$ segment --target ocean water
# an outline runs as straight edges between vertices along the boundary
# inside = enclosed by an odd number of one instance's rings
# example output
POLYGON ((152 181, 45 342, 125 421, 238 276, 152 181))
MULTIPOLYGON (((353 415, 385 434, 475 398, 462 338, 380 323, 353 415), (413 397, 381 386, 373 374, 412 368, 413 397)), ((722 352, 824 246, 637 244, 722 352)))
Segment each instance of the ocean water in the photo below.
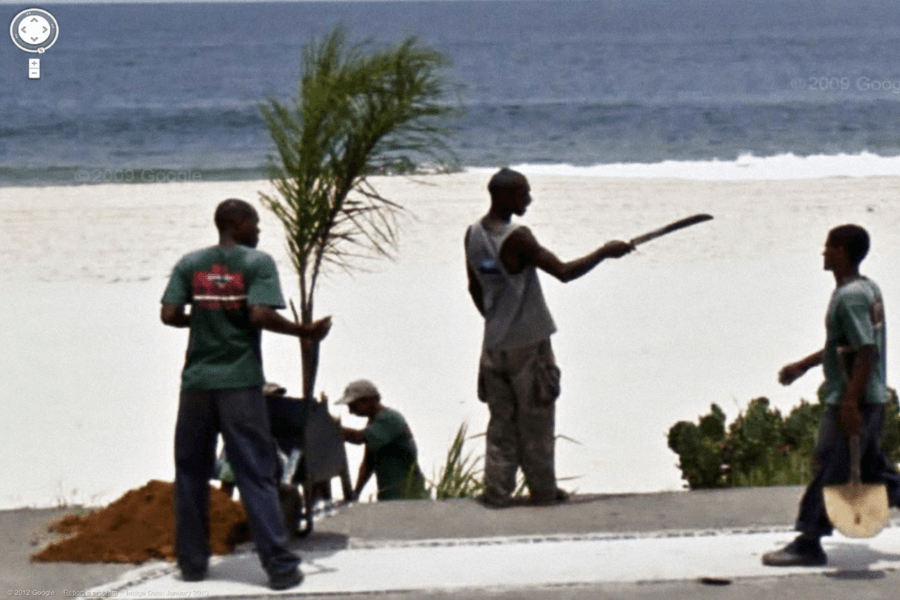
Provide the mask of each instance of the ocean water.
MULTIPOLYGON (((42 79, 27 79, 27 54, 8 42, 0 43, 0 185, 235 180, 263 177, 270 143, 257 106, 266 96, 291 97, 298 81, 300 48, 340 22, 354 39, 389 44, 412 34, 445 52, 454 64, 447 73, 459 92, 447 101, 464 109, 451 142, 463 166, 492 168, 502 165, 604 167, 618 173, 621 165, 675 163, 681 175, 727 163, 747 174, 740 161, 817 157, 842 157, 837 174, 897 173, 900 148, 900 69, 895 50, 900 40, 900 12, 890 0, 659 0, 459 1, 72 4, 42 5, 56 16, 61 31, 57 43, 41 56, 42 79)), ((10 20, 26 5, 3 4, 0 13, 10 20)), ((828 175, 834 161, 814 172, 828 175)), ((780 167, 752 171, 757 177, 780 167)))

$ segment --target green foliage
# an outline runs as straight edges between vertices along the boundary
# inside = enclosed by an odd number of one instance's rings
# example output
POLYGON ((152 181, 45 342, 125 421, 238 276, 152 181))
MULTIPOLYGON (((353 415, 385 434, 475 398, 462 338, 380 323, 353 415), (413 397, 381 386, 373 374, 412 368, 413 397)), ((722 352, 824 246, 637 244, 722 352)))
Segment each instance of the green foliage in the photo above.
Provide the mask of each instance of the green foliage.
POLYGON ((882 447, 893 464, 900 463, 900 403, 896 390, 889 388, 885 423, 884 437, 882 439, 882 447))
POLYGON ((758 467, 768 465, 775 454, 782 452, 784 421, 779 411, 770 408, 768 398, 759 398, 750 402, 746 410, 730 426, 724 454, 727 467, 726 476, 733 483, 734 478, 752 472, 758 467))
MULTIPOLYGON (((377 193, 367 178, 372 174, 413 172, 423 160, 446 167, 453 157, 446 142, 450 132, 445 120, 456 112, 444 100, 450 88, 443 74, 449 63, 443 54, 410 38, 396 45, 379 48, 348 44, 346 32, 338 26, 325 38, 306 47, 302 56, 302 74, 297 97, 286 104, 272 96, 259 107, 278 154, 269 158, 269 175, 277 194, 261 194, 262 203, 276 215, 285 227, 289 253, 299 278, 301 301, 299 320, 307 324, 313 321, 314 295, 321 270, 326 264, 349 270, 356 259, 365 256, 389 256, 395 244, 396 216, 401 206, 377 193)), ((317 362, 317 347, 302 347, 304 364, 304 396, 311 397, 317 362)))
POLYGON ((810 432, 817 432, 824 410, 824 405, 818 402, 812 403, 802 400, 800 404, 796 406, 784 421, 783 431, 784 441, 789 447, 797 448, 807 455, 811 456, 815 445, 815 435, 810 435, 810 432))
MULTIPOLYGON (((438 472, 435 481, 427 483, 428 492, 433 493, 434 499, 475 498, 484 492, 483 455, 473 456, 472 452, 465 449, 465 444, 467 440, 485 436, 481 433, 467 438, 467 424, 462 422, 449 449, 444 464, 438 472)), ((513 497, 524 497, 526 490, 526 484, 523 476, 520 472, 517 477, 517 482, 513 497)))
MULTIPOLYGON (((778 410, 771 408, 768 398, 759 398, 752 401, 725 430, 725 415, 719 406, 712 404, 710 414, 699 417, 698 424, 682 421, 672 426, 668 433, 668 445, 679 457, 679 468, 690 489, 805 484, 812 478, 812 460, 816 436, 824 408, 821 404, 811 404, 803 399, 785 419, 778 410)), ((900 461, 900 406, 895 390, 890 389, 886 413, 885 432, 881 446, 894 464, 900 461)))
POLYGON ((699 425, 685 421, 678 422, 668 432, 668 446, 680 456, 679 466, 691 489, 697 489, 721 487, 724 483, 724 473, 722 467, 725 437, 725 415, 717 405, 713 404, 711 414, 701 417, 699 425))
POLYGON ((465 443, 467 439, 467 424, 463 423, 459 428, 448 452, 445 463, 438 472, 435 483, 429 483, 429 491, 433 491, 435 499, 464 498, 474 498, 483 492, 483 471, 479 465, 481 461, 481 457, 473 457, 472 453, 464 450, 465 443))
POLYGON ((287 105, 272 96, 261 105, 262 114, 277 150, 277 157, 270 158, 269 174, 279 196, 262 195, 263 203, 278 216, 287 229, 289 248, 299 275, 307 275, 312 286, 323 260, 347 268, 359 249, 373 250, 378 254, 387 254, 395 237, 390 215, 400 207, 377 193, 369 184, 366 177, 374 173, 408 172, 426 158, 444 166, 451 155, 445 140, 451 131, 442 122, 455 111, 442 101, 450 89, 441 72, 450 63, 440 52, 420 44, 414 37, 393 46, 368 51, 363 45, 348 45, 346 32, 338 26, 322 41, 309 45, 303 52, 303 72, 297 98, 287 105))

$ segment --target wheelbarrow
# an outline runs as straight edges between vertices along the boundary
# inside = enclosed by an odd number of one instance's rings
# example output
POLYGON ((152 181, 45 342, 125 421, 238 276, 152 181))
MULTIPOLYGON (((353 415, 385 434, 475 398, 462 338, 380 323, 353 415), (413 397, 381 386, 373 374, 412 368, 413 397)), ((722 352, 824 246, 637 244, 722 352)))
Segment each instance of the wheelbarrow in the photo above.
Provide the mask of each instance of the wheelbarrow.
POLYGON ((313 510, 317 500, 331 500, 331 478, 340 477, 344 502, 352 501, 353 491, 340 424, 328 413, 327 400, 301 399, 285 396, 282 388, 266 394, 272 433, 281 452, 288 457, 281 469, 279 492, 283 514, 290 533, 302 537, 308 535, 313 530, 313 510))

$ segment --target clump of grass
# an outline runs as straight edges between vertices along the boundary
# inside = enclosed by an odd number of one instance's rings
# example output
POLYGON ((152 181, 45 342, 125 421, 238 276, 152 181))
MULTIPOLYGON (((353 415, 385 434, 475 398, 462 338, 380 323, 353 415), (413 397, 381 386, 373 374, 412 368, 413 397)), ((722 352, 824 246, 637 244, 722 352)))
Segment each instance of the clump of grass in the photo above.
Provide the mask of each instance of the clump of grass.
POLYGON ((483 456, 474 456, 472 452, 465 449, 465 442, 471 438, 467 437, 467 425, 464 421, 460 426, 448 451, 445 462, 439 471, 434 481, 428 484, 429 492, 433 492, 435 499, 468 498, 474 498, 484 492, 483 473, 483 456))
MULTIPOLYGON (((464 447, 468 440, 486 436, 482 433, 467 437, 467 425, 464 421, 460 426, 448 451, 444 464, 433 481, 428 482, 427 489, 437 499, 476 498, 484 492, 484 472, 483 468, 484 456, 475 454, 464 447)), ((516 488, 512 495, 515 499, 525 496, 527 489, 524 477, 520 471, 517 475, 516 488)))

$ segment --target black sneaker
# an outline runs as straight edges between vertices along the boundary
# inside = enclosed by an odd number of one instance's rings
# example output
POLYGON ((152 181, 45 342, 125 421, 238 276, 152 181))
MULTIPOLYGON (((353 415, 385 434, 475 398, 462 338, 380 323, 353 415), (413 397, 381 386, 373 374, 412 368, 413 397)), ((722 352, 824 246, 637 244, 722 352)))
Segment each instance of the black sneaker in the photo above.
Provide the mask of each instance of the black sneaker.
POLYGON ((812 540, 800 536, 782 549, 764 554, 762 558, 762 564, 769 566, 824 566, 827 562, 827 557, 818 540, 812 540))
POLYGON ((512 506, 512 500, 508 498, 504 499, 498 499, 488 496, 485 492, 474 499, 487 508, 498 509, 507 508, 512 506))
POLYGON ((295 569, 283 573, 271 575, 269 579, 269 587, 273 590, 283 590, 291 588, 301 584, 305 578, 299 568, 293 568, 295 569))
POLYGON ((531 503, 536 506, 552 506, 567 503, 570 499, 570 494, 561 488, 557 488, 555 495, 552 499, 540 501, 541 500, 532 500, 531 503))
POLYGON ((181 577, 183 581, 188 582, 196 582, 203 581, 206 577, 207 573, 207 569, 192 571, 194 570, 181 570, 181 577))

